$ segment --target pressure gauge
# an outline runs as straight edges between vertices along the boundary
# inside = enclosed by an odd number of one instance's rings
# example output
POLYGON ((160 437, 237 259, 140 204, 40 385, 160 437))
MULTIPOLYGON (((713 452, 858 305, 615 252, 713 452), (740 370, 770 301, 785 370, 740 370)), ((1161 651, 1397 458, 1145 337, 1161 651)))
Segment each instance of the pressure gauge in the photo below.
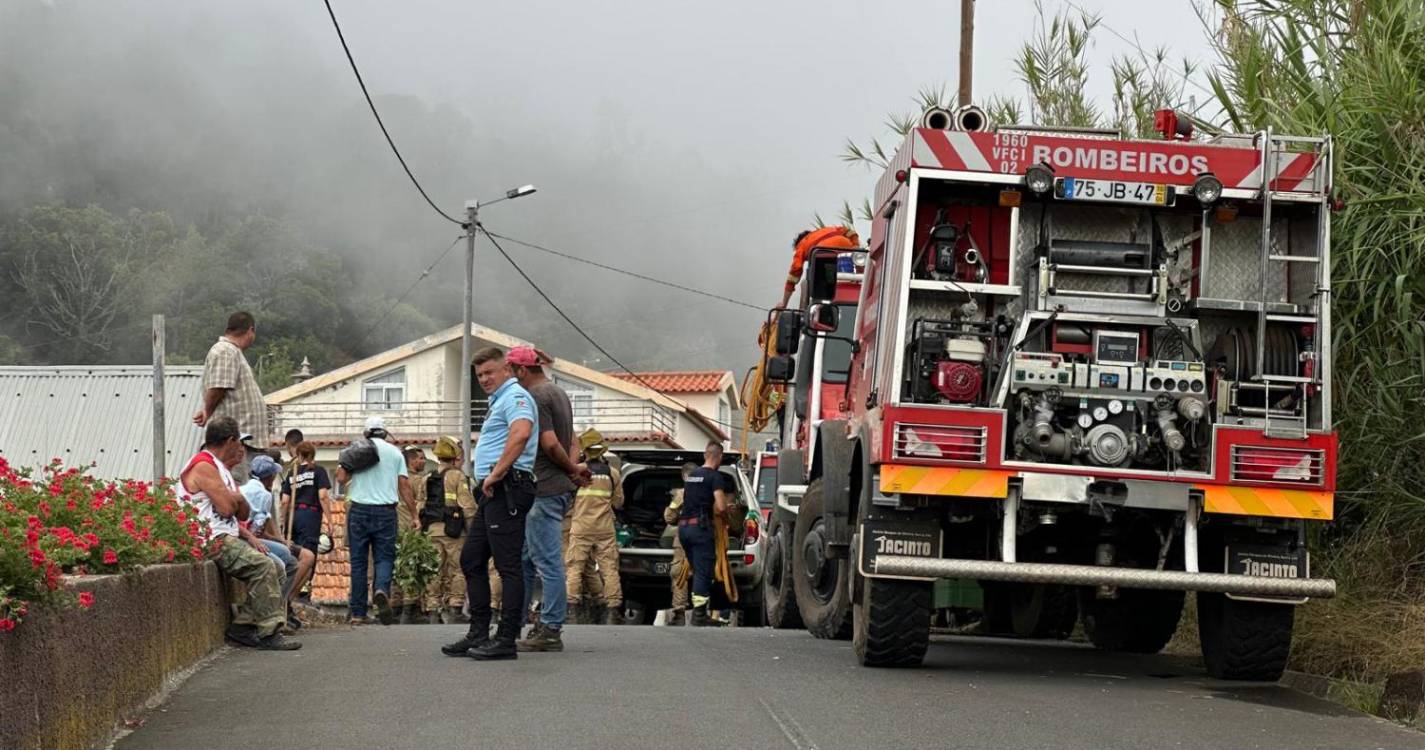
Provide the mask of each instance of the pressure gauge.
POLYGON ((1110 414, 1117 415, 1123 412, 1124 408, 1123 402, 1117 399, 1112 399, 1107 404, 1107 408, 1110 414))
POLYGON ((1089 412, 1081 412, 1077 418, 1077 422, 1080 427, 1084 429, 1088 429, 1094 425, 1094 417, 1089 412))
POLYGON ((1108 411, 1104 406, 1098 406, 1093 411, 1093 419, 1100 422, 1105 420, 1109 417, 1108 411))

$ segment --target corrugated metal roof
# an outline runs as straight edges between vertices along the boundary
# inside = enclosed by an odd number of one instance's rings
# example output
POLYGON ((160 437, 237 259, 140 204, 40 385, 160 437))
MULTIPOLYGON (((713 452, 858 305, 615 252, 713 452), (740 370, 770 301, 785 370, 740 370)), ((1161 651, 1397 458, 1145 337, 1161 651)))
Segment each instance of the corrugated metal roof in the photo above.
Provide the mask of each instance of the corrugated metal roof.
MULTIPOLYGON (((97 464, 90 473, 106 479, 152 479, 152 367, 127 366, 64 366, 60 367, 0 367, 0 454, 14 466, 41 466, 58 456, 67 466, 97 464)), ((165 367, 165 447, 167 474, 173 477, 201 446, 203 431, 191 422, 200 402, 202 366, 165 367)))

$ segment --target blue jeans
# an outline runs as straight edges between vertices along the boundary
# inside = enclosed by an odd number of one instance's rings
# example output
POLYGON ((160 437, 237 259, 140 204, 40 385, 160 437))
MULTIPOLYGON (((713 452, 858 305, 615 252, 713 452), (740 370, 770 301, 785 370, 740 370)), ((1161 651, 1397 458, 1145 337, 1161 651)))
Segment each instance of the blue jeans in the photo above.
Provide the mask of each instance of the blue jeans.
POLYGON ((679 538, 692 569, 691 589, 694 596, 701 597, 710 597, 716 562, 716 542, 711 528, 704 524, 679 526, 679 538))
POLYGON ((529 612, 536 573, 542 582, 540 622, 553 630, 561 629, 567 617, 567 594, 562 539, 562 522, 569 509, 572 496, 568 493, 535 498, 533 506, 525 521, 525 543, 522 557, 524 588, 523 612, 529 612))
POLYGON ((284 601, 289 594, 294 579, 298 563, 297 559, 292 554, 284 542, 267 539, 259 540, 267 547, 269 556, 278 562, 282 567, 285 574, 282 593, 283 592, 284 601))
POLYGON ((396 505, 374 505, 351 502, 348 506, 348 522, 347 542, 349 553, 351 587, 349 601, 349 611, 352 618, 366 618, 368 603, 367 580, 368 556, 374 557, 374 590, 390 593, 394 569, 398 526, 396 505))

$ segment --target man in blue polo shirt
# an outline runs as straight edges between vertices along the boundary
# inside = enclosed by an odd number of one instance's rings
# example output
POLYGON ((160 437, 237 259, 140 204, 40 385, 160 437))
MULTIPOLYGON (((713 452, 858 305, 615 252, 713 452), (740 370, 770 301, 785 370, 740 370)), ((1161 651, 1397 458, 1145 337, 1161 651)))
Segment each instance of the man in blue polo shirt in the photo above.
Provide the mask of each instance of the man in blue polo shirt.
POLYGON ((536 485, 533 471, 538 442, 538 419, 533 397, 517 383, 501 349, 492 347, 478 351, 472 360, 480 386, 488 395, 488 409, 473 456, 478 511, 462 549, 461 568, 465 576, 471 619, 470 629, 465 638, 441 648, 449 656, 467 655, 478 660, 517 659, 516 639, 522 622, 523 586, 522 556, 525 538, 525 519, 533 504, 536 485), (501 616, 495 636, 488 635, 492 617, 490 585, 486 570, 491 557, 502 582, 501 616))

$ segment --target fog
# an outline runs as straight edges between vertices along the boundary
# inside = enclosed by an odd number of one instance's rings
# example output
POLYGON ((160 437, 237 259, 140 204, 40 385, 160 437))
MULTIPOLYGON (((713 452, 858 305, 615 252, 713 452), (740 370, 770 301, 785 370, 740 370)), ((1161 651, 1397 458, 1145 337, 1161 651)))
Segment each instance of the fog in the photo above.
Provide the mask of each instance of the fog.
MULTIPOLYGON (((776 301, 790 253, 789 240, 818 213, 827 218, 867 195, 878 175, 837 158, 846 139, 884 135, 886 114, 908 110, 916 88, 955 81, 959 18, 954 2, 693 2, 636 0, 614 3, 335 0, 334 6, 361 69, 405 158, 439 206, 457 215, 467 199, 489 199, 526 182, 540 187, 536 196, 489 206, 480 218, 493 231, 767 307, 776 301)), ((42 201, 167 211, 182 222, 201 225, 220 213, 257 211, 286 218, 354 263, 353 288, 400 294, 460 231, 433 213, 409 184, 369 114, 320 1, 0 0, 0 209, 13 211, 42 201)), ((560 305, 622 362, 633 368, 746 367, 753 358, 759 312, 563 261, 509 244, 506 248, 560 305)), ((478 247, 476 319, 597 367, 614 368, 555 316, 484 240, 478 247)), ((1033 26, 1034 5, 1028 0, 979 3, 976 92, 1022 95, 1008 63, 1033 26)), ((1187 3, 1078 2, 1104 14, 1105 23, 1149 48, 1165 43, 1191 58, 1205 55, 1200 27, 1187 3)), ((461 255, 454 251, 410 300, 442 325, 458 322, 461 255)), ((1131 46, 1105 31, 1096 37, 1095 97, 1109 101, 1107 60, 1131 46)))

